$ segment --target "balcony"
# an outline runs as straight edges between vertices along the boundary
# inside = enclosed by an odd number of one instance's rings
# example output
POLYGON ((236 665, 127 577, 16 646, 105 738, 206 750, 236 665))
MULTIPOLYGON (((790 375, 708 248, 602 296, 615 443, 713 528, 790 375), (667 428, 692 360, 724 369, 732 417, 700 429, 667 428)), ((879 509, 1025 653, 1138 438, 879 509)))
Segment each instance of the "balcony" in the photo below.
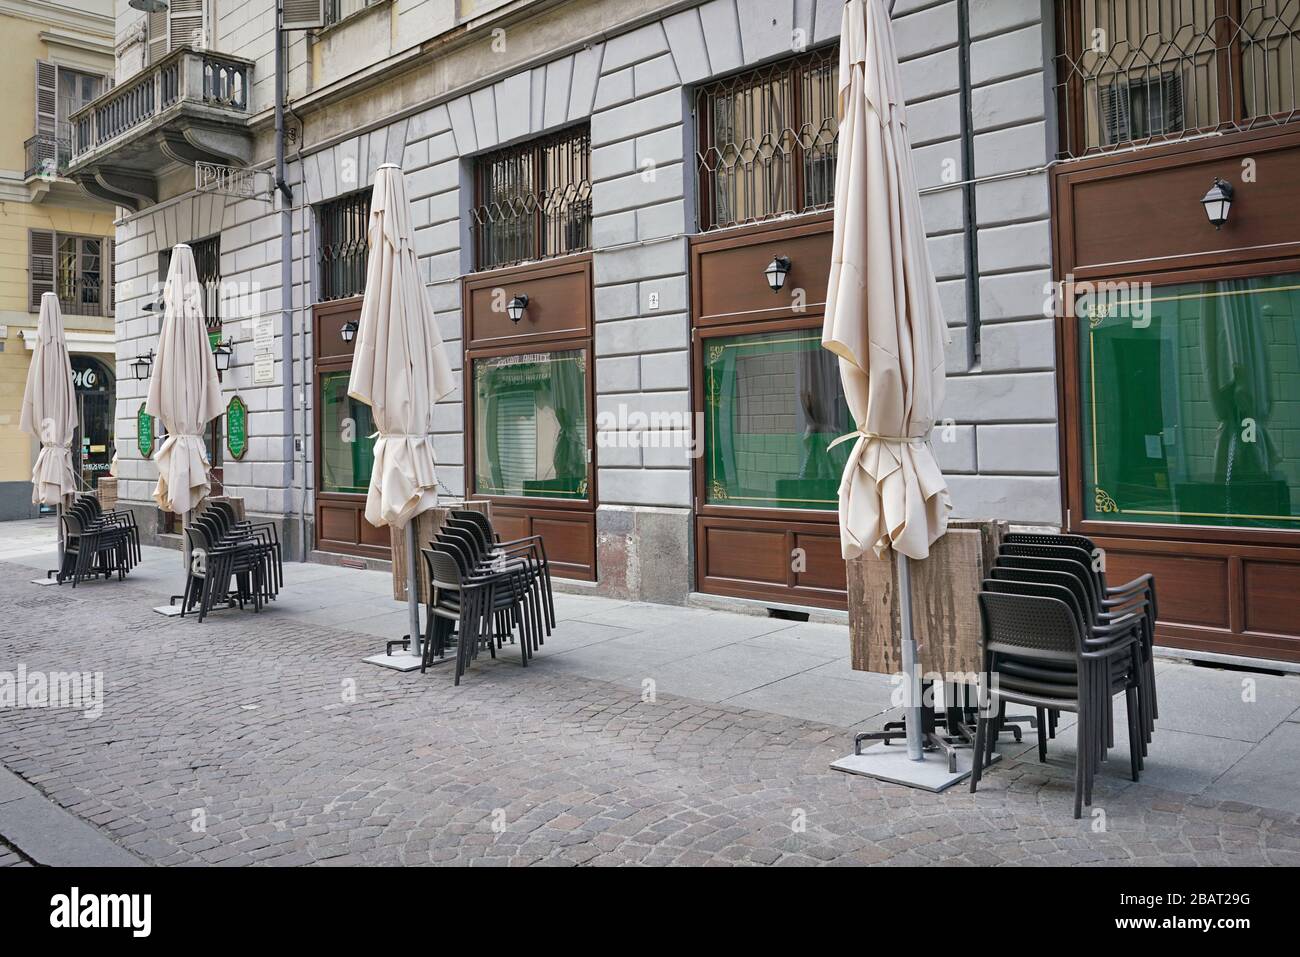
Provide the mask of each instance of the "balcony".
POLYGON ((157 177, 175 164, 193 165, 200 162, 246 166, 252 159, 252 134, 248 124, 253 62, 242 58, 182 47, 128 80, 105 93, 71 116, 71 159, 66 172, 90 194, 134 210, 157 202, 157 177))
POLYGON ((24 142, 25 160, 25 181, 37 178, 52 179, 64 176, 71 160, 71 142, 69 137, 50 134, 37 134, 24 142))

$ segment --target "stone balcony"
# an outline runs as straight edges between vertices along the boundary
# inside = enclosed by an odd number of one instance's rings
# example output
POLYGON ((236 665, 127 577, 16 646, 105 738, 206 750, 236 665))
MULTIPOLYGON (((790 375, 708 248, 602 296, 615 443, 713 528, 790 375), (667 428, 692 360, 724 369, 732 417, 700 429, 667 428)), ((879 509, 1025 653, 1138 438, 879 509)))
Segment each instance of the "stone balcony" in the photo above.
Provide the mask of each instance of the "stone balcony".
POLYGON ((71 116, 71 160, 65 173, 90 194, 133 210, 156 203, 158 176, 181 165, 192 166, 199 162, 244 166, 251 162, 253 137, 249 125, 249 103, 254 63, 239 57, 182 47, 89 103, 71 116))

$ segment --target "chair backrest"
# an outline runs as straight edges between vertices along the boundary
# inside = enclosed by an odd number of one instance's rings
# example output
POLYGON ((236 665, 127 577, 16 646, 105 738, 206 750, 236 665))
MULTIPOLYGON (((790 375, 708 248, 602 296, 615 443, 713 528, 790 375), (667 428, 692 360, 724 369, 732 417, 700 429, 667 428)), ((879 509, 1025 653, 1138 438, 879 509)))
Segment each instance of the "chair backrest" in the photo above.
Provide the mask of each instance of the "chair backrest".
MULTIPOLYGON (((1044 594, 1001 593, 987 588, 979 593, 983 642, 989 652, 1020 657, 1078 663, 1082 648, 1077 609, 1071 607, 1068 591, 1062 588, 1052 598, 1044 594)), ((1033 589, 1059 588, 1045 585, 1033 589)))
POLYGON ((475 566, 480 561, 482 553, 477 538, 467 531, 463 529, 444 524, 439 532, 439 537, 461 545, 468 561, 475 566))
POLYGON ((66 536, 78 537, 83 533, 83 521, 75 509, 67 509, 59 519, 63 525, 66 536))
POLYGON ((1066 559, 1077 563, 1082 568, 1088 579, 1098 607, 1104 594, 1104 583, 1094 565, 1093 553, 1074 546, 1022 544, 1004 542, 999 547, 998 555, 1052 559, 1066 559))
POLYGON ((1004 536, 1003 541, 1012 544, 1049 545, 1066 546, 1080 548, 1091 554, 1095 551, 1096 547, 1090 538, 1076 534, 1054 533, 1009 533, 1004 536))
POLYGON ((443 532, 435 533, 435 546, 452 557, 456 562, 461 575, 469 575, 474 566, 463 542, 458 539, 448 535, 443 532))
POLYGON ((93 495, 82 495, 77 498, 73 507, 81 506, 85 506, 93 516, 98 516, 102 514, 102 507, 97 497, 93 495))
POLYGON ((1041 581, 1065 586, 1073 592, 1086 621, 1090 623, 1096 623, 1096 615, 1100 608, 1095 583, 1088 572, 1072 560, 1015 556, 999 556, 990 572, 996 578, 1014 578, 1027 581, 1041 581))
POLYGON ((463 586, 461 569, 456 556, 443 546, 435 545, 421 549, 432 586, 439 589, 460 590, 463 586))
POLYGON ((197 572, 201 575, 206 574, 208 566, 207 557, 214 552, 210 533, 201 520, 187 523, 184 529, 185 536, 190 548, 191 560, 191 567, 188 571, 197 572), (200 561, 194 561, 198 555, 204 556, 200 561))
POLYGON ((495 543, 498 539, 491 522, 489 518, 481 512, 465 509, 451 510, 451 516, 459 520, 474 522, 483 532, 489 542, 495 543))
POLYGON ((1005 594, 1022 594, 1056 598, 1065 602, 1085 623, 1084 611, 1088 606, 1085 589, 1070 575, 1057 572, 1035 572, 994 566, 989 572, 993 577, 984 581, 983 586, 985 590, 1005 594))
POLYGON ((492 543, 487 537, 487 533, 476 523, 468 520, 458 519, 453 516, 448 518, 444 523, 444 528, 452 528, 466 533, 472 537, 475 543, 477 552, 481 555, 492 550, 492 543))

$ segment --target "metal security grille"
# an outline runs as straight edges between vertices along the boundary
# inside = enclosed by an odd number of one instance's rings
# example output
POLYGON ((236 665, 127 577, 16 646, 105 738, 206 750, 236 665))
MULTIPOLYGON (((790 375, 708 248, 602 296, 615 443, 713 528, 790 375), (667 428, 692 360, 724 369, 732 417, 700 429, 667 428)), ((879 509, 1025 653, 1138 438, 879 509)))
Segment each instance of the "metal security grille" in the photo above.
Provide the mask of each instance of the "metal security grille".
POLYGON ((839 46, 831 46, 703 86, 696 91, 694 105, 697 128, 698 224, 701 231, 827 208, 833 203, 838 130, 836 103, 839 46))
POLYGON ((475 162, 475 206, 472 212, 471 228, 476 254, 476 268, 480 270, 566 255, 591 248, 590 130, 583 126, 479 157, 475 162))
POLYGON ((1059 157, 1074 158, 1130 147, 1178 140, 1201 134, 1247 129, 1295 120, 1300 99, 1300 0, 1058 0, 1056 92, 1061 125, 1059 157))
POLYGON ((362 294, 365 286, 368 248, 367 232, 370 206, 371 190, 367 189, 318 205, 317 210, 319 245, 318 262, 319 270, 320 302, 340 299, 362 294))
MULTIPOLYGON (((205 326, 210 333, 220 331, 222 319, 221 300, 220 235, 188 243, 194 257, 198 281, 203 290, 203 303, 205 326)), ((161 282, 165 282, 169 272, 172 255, 172 249, 164 249, 159 254, 159 274, 161 282)))

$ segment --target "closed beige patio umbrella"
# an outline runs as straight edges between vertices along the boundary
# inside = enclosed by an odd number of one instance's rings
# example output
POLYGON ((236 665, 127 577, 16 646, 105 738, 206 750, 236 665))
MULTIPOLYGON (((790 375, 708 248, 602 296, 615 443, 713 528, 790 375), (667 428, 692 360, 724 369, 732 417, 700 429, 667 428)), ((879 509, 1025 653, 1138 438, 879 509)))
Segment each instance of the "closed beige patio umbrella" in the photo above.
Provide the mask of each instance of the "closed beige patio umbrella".
MULTIPOLYGON (((868 552, 883 560, 891 550, 898 555, 903 660, 909 688, 916 689, 916 651, 912 631, 908 558, 926 559, 931 544, 944 534, 951 505, 947 486, 928 441, 944 396, 944 347, 946 332, 922 221, 887 0, 847 0, 843 11, 839 89, 840 118, 832 259, 822 345, 839 357, 841 379, 857 430, 837 440, 854 442, 838 491, 843 557, 848 560, 868 552)), ((918 700, 911 698, 906 712, 909 758, 922 759, 918 700)))
POLYGON ((163 322, 144 411, 162 421, 167 434, 154 459, 160 475, 152 496, 160 508, 185 516, 211 492, 210 465, 204 443, 204 432, 209 422, 222 414, 221 395, 214 356, 207 335, 203 307, 204 298, 192 250, 187 244, 174 246, 163 294, 163 322))
MULTIPOLYGON (((349 384, 349 396, 370 405, 377 430, 373 464, 365 511, 366 520, 375 527, 408 526, 421 513, 438 505, 436 463, 432 439, 434 404, 456 387, 453 374, 420 273, 414 243, 409 203, 401 169, 390 163, 377 168, 372 193, 368 231, 369 252, 366 283, 349 384)), ((413 526, 406 536, 411 651, 420 655, 419 600, 415 583, 419 555, 413 526)))
MULTIPOLYGON (((20 429, 34 436, 41 445, 32 473, 32 504, 57 506, 60 517, 67 498, 77 491, 72 459, 72 443, 78 423, 78 411, 71 367, 60 306, 55 292, 47 292, 42 295, 34 348, 30 361, 20 416, 20 429)), ((63 536, 60 522, 58 563, 61 571, 63 558, 63 536)), ((47 577, 42 583, 53 581, 47 577)))

